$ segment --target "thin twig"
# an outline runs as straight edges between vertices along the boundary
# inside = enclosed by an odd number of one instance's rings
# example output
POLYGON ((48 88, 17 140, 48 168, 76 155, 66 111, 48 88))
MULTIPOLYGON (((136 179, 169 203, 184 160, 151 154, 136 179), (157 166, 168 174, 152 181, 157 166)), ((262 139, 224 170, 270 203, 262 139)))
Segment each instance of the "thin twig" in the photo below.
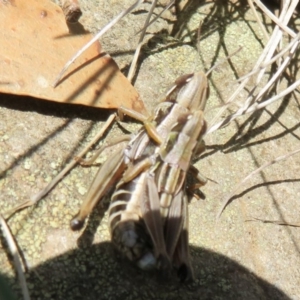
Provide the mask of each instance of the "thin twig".
POLYGON ((0 224, 2 228, 3 233, 8 245, 10 251, 13 257, 13 261, 15 270, 17 274, 20 284, 23 295, 23 299, 26 300, 30 300, 30 297, 25 277, 24 272, 21 261, 19 252, 14 239, 6 222, 2 215, 0 213, 0 224))
POLYGON ((226 125, 240 116, 248 114, 263 108, 278 100, 282 98, 293 91, 294 90, 300 85, 300 79, 286 89, 281 92, 277 95, 259 104, 255 103, 250 107, 246 109, 244 107, 240 108, 237 112, 226 117, 225 119, 214 125, 208 130, 206 134, 209 134, 213 132, 226 125))
MULTIPOLYGON (((278 80, 280 76, 291 60, 299 45, 299 36, 291 43, 290 52, 288 56, 287 56, 282 64, 277 71, 268 82, 260 91, 255 97, 251 94, 246 100, 244 106, 234 113, 226 117, 226 118, 210 127, 206 134, 211 133, 222 127, 223 127, 238 117, 255 111, 265 107, 275 101, 283 97, 288 94, 299 86, 300 82, 299 80, 275 96, 257 105, 257 103, 263 96, 268 89, 278 80)), ((231 102, 232 101, 228 101, 225 105, 220 111, 222 114, 231 102)), ((240 91, 241 84, 237 90, 240 91)), ((258 69, 263 67, 259 66, 258 69)), ((251 90, 254 91, 255 87, 251 90)), ((233 94, 236 95, 236 92, 233 94)), ((280 52, 283 53, 283 51, 280 52)))
POLYGON ((258 15, 257 11, 253 4, 253 0, 248 0, 248 3, 258 23, 262 31, 265 36, 266 39, 268 40, 270 38, 268 32, 266 30, 265 26, 263 26, 262 22, 258 15))
POLYGON ((279 225, 284 226, 296 227, 300 227, 300 223, 288 223, 284 221, 276 220, 267 220, 256 218, 251 219, 245 220, 245 222, 249 222, 258 221, 264 223, 279 225))
POLYGON ((136 66, 137 61, 139 56, 140 50, 142 46, 143 40, 145 36, 146 30, 148 28, 150 19, 157 2, 157 0, 153 0, 152 3, 151 7, 146 18, 144 26, 140 36, 136 50, 134 54, 133 58, 128 74, 127 79, 131 82, 135 72, 136 66))
POLYGON ((277 95, 259 104, 253 105, 252 107, 245 111, 245 114, 250 113, 263 108, 280 99, 287 95, 297 88, 300 84, 300 78, 299 80, 295 82, 287 88, 281 92, 277 95))
MULTIPOLYGON (((50 190, 52 190, 63 177, 78 163, 78 158, 77 160, 73 160, 54 178, 45 188, 35 195, 31 197, 31 199, 25 201, 6 213, 8 216, 8 218, 17 211, 33 205, 43 198, 50 190)), ((86 154, 93 145, 102 137, 105 132, 116 118, 116 114, 112 114, 108 119, 100 131, 92 141, 81 151, 77 157, 81 158, 82 157, 86 154)))
POLYGON ((263 68, 265 68, 270 65, 276 61, 281 57, 288 51, 297 43, 299 43, 300 37, 300 33, 298 33, 292 41, 283 49, 270 60, 261 64, 258 68, 254 69, 250 72, 242 77, 239 78, 238 81, 241 81, 248 77, 249 77, 254 74, 261 70, 263 68))
MULTIPOLYGON (((211 123, 213 123, 208 130, 207 134, 212 132, 224 126, 234 119, 238 116, 245 114, 247 112, 249 113, 252 106, 257 108, 257 104, 256 102, 260 100, 264 94, 270 87, 271 85, 275 83, 287 65, 290 58, 285 61, 285 66, 282 66, 279 72, 277 72, 264 88, 260 92, 255 98, 254 96, 254 92, 257 88, 259 83, 261 82, 262 78, 265 73, 266 69, 265 61, 270 61, 278 45, 282 39, 282 32, 278 24, 274 29, 272 35, 252 70, 260 69, 256 79, 256 85, 252 89, 242 108, 240 108, 237 112, 233 114, 228 116, 225 120, 216 123, 216 121, 225 111, 230 104, 233 103, 237 96, 245 86, 250 78, 248 77, 244 79, 227 102, 219 111, 215 116, 211 123)), ((292 15, 292 9, 295 8, 295 1, 289 7, 290 1, 285 1, 282 11, 278 20, 279 23, 286 26, 290 19, 292 15)), ((261 4, 259 0, 255 0, 255 2, 260 3, 260 7, 264 9, 264 12, 268 10, 261 4)), ((299 42, 295 42, 291 47, 295 50, 294 46, 299 42)), ((294 33, 293 37, 297 36, 294 33)))
POLYGON ((300 152, 300 148, 299 148, 294 151, 284 155, 278 157, 273 160, 266 163, 257 169, 252 172, 241 181, 237 186, 223 202, 223 203, 217 215, 217 219, 219 219, 223 211, 224 211, 230 200, 236 193, 243 184, 253 176, 261 171, 267 167, 276 163, 280 161, 284 160, 297 153, 300 152))
POLYGON ((262 11, 284 31, 290 35, 291 37, 295 37, 296 35, 296 33, 290 29, 287 25, 283 24, 280 20, 263 5, 261 1, 257 0, 253 0, 262 11))
POLYGON ((141 29, 136 32, 136 34, 137 34, 141 33, 144 29, 149 27, 151 25, 158 19, 159 19, 162 14, 172 6, 175 2, 175 0, 171 0, 173 1, 169 2, 169 4, 165 7, 164 8, 155 18, 148 23, 146 27, 145 26, 141 29))

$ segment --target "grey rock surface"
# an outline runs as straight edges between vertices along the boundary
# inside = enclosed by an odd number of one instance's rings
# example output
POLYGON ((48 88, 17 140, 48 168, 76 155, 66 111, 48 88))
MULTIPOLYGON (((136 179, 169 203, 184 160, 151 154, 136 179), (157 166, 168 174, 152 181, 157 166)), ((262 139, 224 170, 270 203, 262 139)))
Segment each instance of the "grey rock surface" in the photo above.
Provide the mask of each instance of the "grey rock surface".
MULTIPOLYGON (((90 218, 86 229, 78 233, 70 232, 69 222, 78 210, 98 167, 85 168, 77 166, 42 200, 35 206, 17 213, 9 220, 9 224, 23 253, 29 268, 27 279, 32 299, 282 299, 300 299, 300 228, 246 221, 255 218, 284 221, 299 224, 300 170, 300 154, 296 155, 257 174, 238 191, 237 196, 217 222, 216 216, 223 200, 245 176, 268 161, 299 148, 299 97, 297 93, 291 97, 283 99, 252 116, 246 116, 204 138, 208 149, 195 164, 202 174, 216 182, 209 181, 202 189, 206 200, 193 200, 189 206, 190 220, 190 245, 196 280, 193 284, 180 285, 175 278, 168 281, 162 279, 157 272, 149 273, 139 270, 119 255, 111 245, 104 205, 99 205, 90 218)), ((191 0, 180 2, 180 13, 173 9, 149 29, 148 42, 143 50, 134 84, 150 112, 178 76, 195 71, 206 70, 242 45, 242 50, 228 61, 224 62, 212 72, 209 81, 211 91, 206 110, 206 119, 211 122, 220 105, 226 101, 238 85, 237 79, 250 71, 263 48, 264 38, 254 17, 245 1, 216 1, 208 2, 191 0), (196 51, 197 30, 201 20, 200 54, 196 51)), ((0 212, 6 211, 40 191, 97 133, 111 112, 107 111, 52 103, 29 98, 0 94, 0 212)), ((137 31, 143 26, 149 2, 119 23, 101 39, 103 49, 113 57, 122 69, 126 70, 138 41, 137 31)), ((120 11, 130 5, 133 1, 80 0, 83 15, 80 21, 85 28, 95 33, 120 11)), ((10 278, 16 292, 21 298, 18 282, 11 279, 14 275, 11 263, 4 248, 0 246, 0 271, 10 278)), ((116 124, 105 138, 103 142, 124 134, 116 124)), ((114 150, 108 148, 99 159, 99 163, 108 158, 114 150)), ((130 123, 125 124, 127 129, 134 131, 140 124, 130 123)), ((238 96, 241 104, 246 95, 245 91, 238 96)), ((294 29, 299 28, 299 21, 295 20, 294 29)))

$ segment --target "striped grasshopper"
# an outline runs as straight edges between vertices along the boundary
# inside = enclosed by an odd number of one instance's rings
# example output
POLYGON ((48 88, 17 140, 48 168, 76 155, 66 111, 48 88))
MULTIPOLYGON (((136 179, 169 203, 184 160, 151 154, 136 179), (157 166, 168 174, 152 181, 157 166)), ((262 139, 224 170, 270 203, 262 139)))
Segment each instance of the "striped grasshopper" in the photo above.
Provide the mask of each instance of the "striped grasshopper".
POLYGON ((142 121, 144 125, 140 131, 132 136, 125 149, 117 152, 111 159, 106 161, 99 170, 78 213, 71 221, 71 229, 76 230, 82 227, 85 219, 90 213, 96 204, 110 188, 116 185, 112 198, 109 210, 109 220, 112 239, 119 249, 131 260, 136 261, 139 266, 145 269, 155 266, 167 272, 173 264, 178 270, 179 277, 183 280, 193 278, 193 273, 189 257, 188 244, 188 214, 187 209, 189 198, 186 183, 186 176, 188 172, 195 173, 200 185, 204 185, 205 181, 191 164, 192 159, 204 150, 202 138, 206 130, 206 123, 203 116, 203 111, 206 104, 208 89, 207 79, 204 73, 200 72, 181 77, 167 94, 166 99, 157 106, 153 115, 149 118, 127 109, 121 107, 120 112, 142 121))

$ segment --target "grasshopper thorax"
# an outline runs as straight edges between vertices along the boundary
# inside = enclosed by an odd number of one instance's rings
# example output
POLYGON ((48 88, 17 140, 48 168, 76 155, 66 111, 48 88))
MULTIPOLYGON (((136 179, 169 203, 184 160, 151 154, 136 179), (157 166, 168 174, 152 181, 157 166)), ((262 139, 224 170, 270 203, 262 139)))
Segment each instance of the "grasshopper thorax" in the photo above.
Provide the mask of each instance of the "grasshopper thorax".
POLYGON ((196 73, 190 74, 182 76, 176 80, 175 85, 171 88, 167 94, 167 101, 175 102, 191 111, 200 110, 204 111, 209 92, 207 79, 206 75, 202 72, 198 72, 196 73))

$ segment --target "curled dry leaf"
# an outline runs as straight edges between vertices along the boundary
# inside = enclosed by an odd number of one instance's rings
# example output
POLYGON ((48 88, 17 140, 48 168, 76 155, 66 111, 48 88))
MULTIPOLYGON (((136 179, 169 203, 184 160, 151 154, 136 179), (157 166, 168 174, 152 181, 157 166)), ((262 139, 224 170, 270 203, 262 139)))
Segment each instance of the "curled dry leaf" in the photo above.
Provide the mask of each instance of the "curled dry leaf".
POLYGON ((77 0, 63 0, 62 3, 62 8, 65 15, 66 21, 70 23, 77 23, 82 14, 79 4, 77 0))
POLYGON ((117 108, 121 105, 143 112, 144 106, 135 89, 122 74, 110 56, 102 52, 100 44, 96 42, 73 64, 69 71, 62 79, 56 88, 51 87, 59 71, 75 52, 90 40, 92 36, 84 30, 83 26, 79 23, 67 26, 63 13, 58 6, 47 0, 16 0, 9 2, 0 2, 0 22, 1 26, 0 37, 1 42, 0 53, 0 92, 31 96, 39 98, 61 102, 107 108, 117 108))

